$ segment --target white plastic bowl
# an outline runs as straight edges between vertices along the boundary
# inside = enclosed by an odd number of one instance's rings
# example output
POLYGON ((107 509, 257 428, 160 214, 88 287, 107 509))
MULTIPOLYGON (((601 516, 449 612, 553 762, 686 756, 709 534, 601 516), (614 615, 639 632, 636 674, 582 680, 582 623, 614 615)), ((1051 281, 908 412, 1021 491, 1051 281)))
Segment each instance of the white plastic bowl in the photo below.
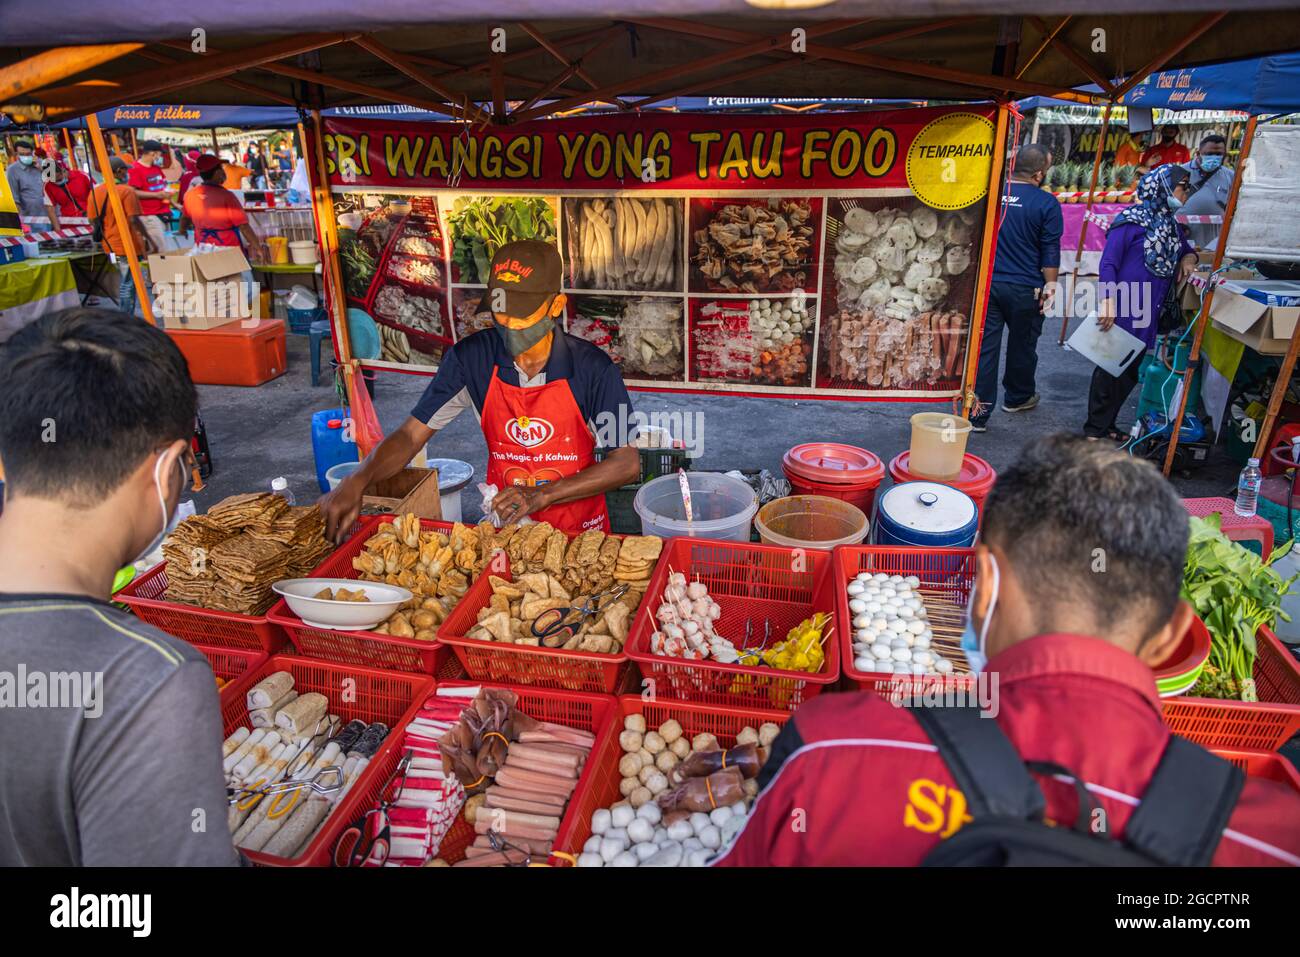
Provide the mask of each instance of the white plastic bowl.
POLYGON ((291 610, 307 625, 325 629, 350 631, 372 629, 384 621, 413 596, 409 590, 398 586, 340 578, 301 578, 282 580, 274 584, 273 590, 284 597, 291 610), (366 602, 339 601, 312 597, 326 587, 337 589, 363 590, 370 600, 366 602))

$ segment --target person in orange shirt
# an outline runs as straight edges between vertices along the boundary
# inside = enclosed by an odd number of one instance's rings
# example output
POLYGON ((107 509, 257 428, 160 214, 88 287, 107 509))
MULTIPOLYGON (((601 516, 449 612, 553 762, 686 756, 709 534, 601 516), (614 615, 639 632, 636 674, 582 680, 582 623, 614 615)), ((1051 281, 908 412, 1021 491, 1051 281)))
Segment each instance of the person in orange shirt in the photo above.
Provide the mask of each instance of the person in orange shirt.
POLYGON ((247 167, 234 162, 226 161, 224 179, 218 184, 229 190, 241 190, 243 178, 252 176, 252 171, 247 167))
POLYGON ((185 194, 182 207, 182 230, 192 223, 195 235, 195 244, 221 247, 230 246, 242 247, 247 255, 256 257, 260 250, 261 239, 250 224, 246 214, 238 200, 227 187, 220 185, 226 169, 218 157, 206 154, 199 157, 195 164, 200 179, 185 194))
POLYGON ((1141 164, 1144 147, 1144 134, 1129 132, 1124 141, 1116 150, 1113 162, 1115 166, 1127 165, 1132 166, 1137 166, 1141 164))
MULTIPOLYGON (((87 204, 87 215, 92 221, 99 220, 101 224, 104 250, 118 257, 116 263, 120 277, 118 306, 124 312, 134 316, 137 300, 137 293, 126 257, 126 246, 112 210, 106 184, 99 184, 93 191, 87 204)), ((120 198, 129 223, 129 232, 133 249, 138 257, 153 249, 139 220, 142 214, 141 203, 134 188, 127 183, 129 166, 121 157, 110 157, 110 165, 115 182, 114 188, 120 198)))
POLYGON ((1188 148, 1177 141, 1179 127, 1175 124, 1167 124, 1162 127, 1160 142, 1150 147, 1142 154, 1141 165, 1146 167, 1150 170, 1167 163, 1182 165, 1188 164, 1190 160, 1190 154, 1188 148))

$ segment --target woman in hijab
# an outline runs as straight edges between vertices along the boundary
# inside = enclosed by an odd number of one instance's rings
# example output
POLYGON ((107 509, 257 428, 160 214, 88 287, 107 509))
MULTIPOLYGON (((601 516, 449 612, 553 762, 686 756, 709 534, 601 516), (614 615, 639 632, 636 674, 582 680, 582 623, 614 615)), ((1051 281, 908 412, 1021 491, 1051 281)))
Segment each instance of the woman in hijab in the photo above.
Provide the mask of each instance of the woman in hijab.
MULTIPOLYGON (((1187 198, 1188 170, 1176 164, 1164 164, 1143 176, 1137 186, 1137 203, 1124 210, 1111 222, 1100 264, 1098 292, 1098 322, 1103 331, 1115 324, 1142 340, 1149 351, 1156 343, 1159 313, 1173 283, 1186 281, 1199 260, 1175 214, 1187 198)), ((1136 384, 1144 352, 1137 354, 1117 378, 1098 367, 1094 369, 1088 399, 1088 415, 1083 434, 1093 439, 1108 438, 1121 442, 1127 437, 1116 429, 1116 418, 1136 384)))

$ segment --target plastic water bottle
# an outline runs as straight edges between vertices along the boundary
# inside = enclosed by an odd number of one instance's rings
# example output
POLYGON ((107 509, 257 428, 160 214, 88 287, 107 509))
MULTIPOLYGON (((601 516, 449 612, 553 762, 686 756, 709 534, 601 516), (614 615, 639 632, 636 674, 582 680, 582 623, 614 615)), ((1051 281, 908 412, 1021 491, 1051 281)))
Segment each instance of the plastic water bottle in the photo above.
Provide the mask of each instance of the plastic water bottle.
POLYGON ((272 493, 285 498, 290 506, 297 504, 295 498, 291 490, 289 490, 287 480, 283 477, 278 477, 272 480, 271 485, 272 493))
MULTIPOLYGON (((1291 620, 1287 622, 1279 615, 1273 629, 1278 638, 1289 644, 1300 644, 1300 580, 1293 583, 1289 591, 1282 597, 1281 610, 1290 616, 1291 620)), ((1300 539, 1293 546, 1290 552, 1272 565, 1273 569, 1285 579, 1290 579, 1300 571, 1300 539)))
POLYGON ((1239 475, 1237 495, 1234 507, 1235 513, 1240 516, 1250 517, 1256 515, 1259 491, 1262 485, 1262 474, 1259 467, 1260 461, 1256 458, 1249 458, 1246 466, 1239 475))

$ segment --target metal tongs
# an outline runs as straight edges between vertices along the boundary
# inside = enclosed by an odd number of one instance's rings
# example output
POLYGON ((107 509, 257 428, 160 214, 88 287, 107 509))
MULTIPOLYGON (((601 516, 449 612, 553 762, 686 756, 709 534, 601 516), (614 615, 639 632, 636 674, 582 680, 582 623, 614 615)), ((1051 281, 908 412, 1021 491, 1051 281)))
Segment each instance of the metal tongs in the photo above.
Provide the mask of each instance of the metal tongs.
POLYGON ((586 597, 586 601, 576 603, 569 607, 551 609, 540 614, 534 621, 531 627, 532 634, 536 637, 544 639, 566 631, 571 634, 576 632, 586 618, 598 616, 620 599, 631 587, 626 583, 622 583, 609 590, 586 597))
POLYGON ((342 766, 326 766, 311 778, 302 780, 281 780, 263 787, 247 788, 227 788, 228 803, 234 804, 252 795, 268 796, 298 790, 307 790, 316 794, 327 795, 340 791, 344 785, 344 774, 342 766))

